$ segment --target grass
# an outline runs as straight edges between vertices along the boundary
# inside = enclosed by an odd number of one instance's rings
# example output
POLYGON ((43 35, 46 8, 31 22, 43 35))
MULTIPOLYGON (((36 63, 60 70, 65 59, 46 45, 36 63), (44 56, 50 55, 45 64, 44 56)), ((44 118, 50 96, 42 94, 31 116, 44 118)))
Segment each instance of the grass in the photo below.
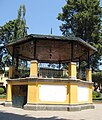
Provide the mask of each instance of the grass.
POLYGON ((102 100, 102 97, 96 97, 98 98, 94 98, 93 100, 102 100))
POLYGON ((0 99, 6 99, 6 94, 1 94, 0 97, 0 99))
POLYGON ((102 103, 102 97, 97 97, 93 99, 93 102, 96 104, 102 103))

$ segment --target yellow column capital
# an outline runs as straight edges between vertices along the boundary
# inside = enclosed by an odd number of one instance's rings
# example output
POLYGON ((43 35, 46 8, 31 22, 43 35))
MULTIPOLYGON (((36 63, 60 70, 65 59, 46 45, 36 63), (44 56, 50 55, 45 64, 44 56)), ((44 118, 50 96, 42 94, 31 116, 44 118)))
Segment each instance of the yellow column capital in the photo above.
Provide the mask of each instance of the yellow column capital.
POLYGON ((37 63, 38 65, 38 61, 36 60, 31 60, 31 63, 37 63))

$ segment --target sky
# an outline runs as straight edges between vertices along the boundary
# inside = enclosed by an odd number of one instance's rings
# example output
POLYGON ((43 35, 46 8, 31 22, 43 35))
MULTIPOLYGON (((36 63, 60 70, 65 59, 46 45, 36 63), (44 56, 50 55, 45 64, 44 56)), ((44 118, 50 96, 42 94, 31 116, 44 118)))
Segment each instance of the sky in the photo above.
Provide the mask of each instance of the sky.
POLYGON ((29 26, 28 33, 29 34, 50 34, 51 32, 51 27, 52 29, 52 33, 55 35, 61 35, 61 33, 59 27, 61 25, 61 21, 60 21, 56 19, 58 15, 61 11, 62 6, 64 6, 66 2, 64 1, 66 0, 0 0, 0 26, 2 26, 7 22, 10 20, 12 20, 16 18, 17 18, 18 10, 20 5, 25 4, 26 10, 26 21, 28 28, 29 26))
MULTIPOLYGON (((29 26, 28 33, 29 34, 50 34, 51 32, 51 27, 52 29, 52 34, 55 35, 62 35, 60 30, 59 27, 60 26, 62 22, 58 20, 57 21, 58 12, 59 14, 62 10, 62 7, 66 4, 65 0, 0 0, 0 26, 2 26, 7 22, 9 21, 17 18, 18 10, 20 6, 20 5, 24 4, 26 8, 26 23, 28 28, 29 26)), ((101 1, 100 5, 102 6, 102 0, 99 1, 101 1)), ((102 66, 101 67, 102 69, 102 66)))
MULTIPOLYGON (((58 20, 57 21, 58 12, 59 14, 62 10, 62 7, 66 4, 65 0, 0 0, 0 26, 2 26, 7 22, 9 21, 17 18, 18 10, 20 6, 20 5, 25 4, 26 8, 26 19, 27 27, 29 27, 28 32, 28 34, 50 34, 51 32, 51 27, 52 29, 52 34, 55 35, 61 35, 61 30, 60 32, 59 26, 60 26, 62 22, 58 20)), ((101 2, 101 7, 102 5, 102 0, 100 0, 101 2)))

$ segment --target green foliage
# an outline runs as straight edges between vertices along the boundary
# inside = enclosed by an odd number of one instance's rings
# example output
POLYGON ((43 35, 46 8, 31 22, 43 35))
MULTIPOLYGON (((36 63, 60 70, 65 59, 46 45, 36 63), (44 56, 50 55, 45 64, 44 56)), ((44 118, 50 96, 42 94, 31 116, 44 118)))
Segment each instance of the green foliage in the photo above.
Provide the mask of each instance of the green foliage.
POLYGON ((92 62, 92 66, 93 70, 97 70, 95 71, 99 70, 98 66, 102 65, 102 43, 101 42, 96 44, 91 42, 90 44, 95 47, 97 48, 97 53, 94 53, 96 54, 92 57, 94 58, 91 58, 92 62), (99 61, 100 61, 100 62, 99 63, 99 61))
POLYGON ((93 100, 102 102, 102 97, 96 97, 98 98, 94 98, 93 100))
POLYGON ((101 96, 99 92, 95 91, 93 91, 93 99, 99 98, 101 96))
POLYGON ((102 15, 102 8, 98 5, 100 5, 100 1, 98 0, 66 0, 66 4, 63 8, 62 6, 62 13, 59 13, 57 18, 63 22, 61 26, 60 25, 60 30, 61 30, 63 35, 70 36, 75 35, 73 36, 79 37, 86 41, 87 42, 91 43, 92 45, 98 49, 98 52, 94 58, 91 63, 93 67, 93 70, 97 70, 99 65, 100 65, 99 60, 101 59, 102 53, 102 23, 101 19, 102 15))
POLYGON ((1 96, 0 94, 0 99, 6 99, 6 94, 2 94, 1 96))
POLYGON ((3 94, 5 91, 3 87, 0 87, 0 94, 3 94))
POLYGON ((101 19, 102 10, 100 6, 99 8, 99 1, 97 0, 89 1, 91 0, 66 0, 67 2, 67 3, 62 9, 62 14, 61 12, 58 16, 58 20, 62 20, 63 22, 62 26, 60 26, 60 28, 63 34, 66 35, 71 35, 67 33, 72 33, 76 36, 80 37, 85 40, 89 42, 93 41, 93 38, 95 41, 96 42, 98 42, 98 38, 97 37, 99 37, 99 33, 98 31, 100 30, 101 26, 100 21, 101 23, 100 17, 101 19), (96 38, 95 40, 94 38, 96 37, 96 38), (97 30, 97 34, 96 32, 97 30))
POLYGON ((98 83, 102 83, 102 72, 95 72, 97 73, 93 73, 92 76, 92 81, 98 83))
POLYGON ((18 26, 17 30, 18 30, 16 35, 16 39, 18 39, 27 35, 27 30, 25 17, 26 11, 25 5, 21 5, 18 11, 17 25, 18 26))

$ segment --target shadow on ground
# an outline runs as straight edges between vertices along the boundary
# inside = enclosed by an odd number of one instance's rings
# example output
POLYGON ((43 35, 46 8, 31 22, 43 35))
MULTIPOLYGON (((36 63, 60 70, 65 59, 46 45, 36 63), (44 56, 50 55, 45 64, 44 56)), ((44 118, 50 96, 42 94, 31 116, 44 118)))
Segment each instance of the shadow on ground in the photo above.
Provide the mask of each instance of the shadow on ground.
MULTIPOLYGON (((57 116, 49 117, 44 117, 46 118, 42 117, 37 118, 35 117, 30 117, 26 115, 21 115, 10 113, 0 112, 0 120, 75 120, 73 119, 68 119, 58 118, 57 116)), ((81 119, 79 120, 83 120, 85 119, 81 119)))

